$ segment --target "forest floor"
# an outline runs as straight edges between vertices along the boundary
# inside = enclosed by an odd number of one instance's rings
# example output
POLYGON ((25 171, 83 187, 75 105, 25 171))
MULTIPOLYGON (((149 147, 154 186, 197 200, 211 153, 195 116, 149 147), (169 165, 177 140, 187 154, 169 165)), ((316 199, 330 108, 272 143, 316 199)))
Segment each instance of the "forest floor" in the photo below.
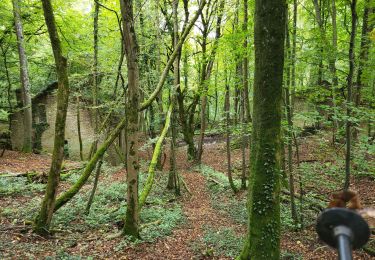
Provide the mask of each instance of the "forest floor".
MULTIPOLYGON (((10 151, 5 152, 4 157, 0 158, 0 259, 40 259, 44 258, 55 259, 211 259, 232 259, 239 253, 246 230, 246 194, 242 191, 234 196, 226 183, 225 173, 227 165, 226 160, 225 145, 220 138, 214 138, 205 144, 202 167, 195 166, 186 160, 185 147, 180 147, 177 155, 178 169, 191 194, 182 188, 182 196, 177 198, 170 192, 165 192, 165 178, 168 174, 169 160, 166 155, 165 171, 157 176, 153 192, 141 216, 143 228, 141 234, 143 240, 130 241, 126 238, 116 237, 116 233, 121 229, 126 188, 122 186, 126 178, 124 169, 110 167, 102 174, 95 202, 89 215, 85 216, 82 212, 91 184, 85 185, 77 198, 59 211, 54 218, 54 236, 48 239, 39 236, 31 232, 29 223, 39 206, 43 193, 45 178, 14 176, 24 172, 47 174, 50 163, 50 155, 31 155, 10 151)), ((341 186, 342 178, 338 178, 334 171, 327 174, 327 169, 337 169, 337 165, 330 149, 325 146, 325 150, 315 144, 323 136, 317 136, 306 140, 300 146, 300 159, 307 164, 300 168, 304 171, 305 216, 305 224, 303 230, 295 231, 291 228, 288 204, 283 204, 281 218, 286 227, 282 231, 281 247, 283 259, 338 259, 335 251, 322 244, 318 239, 314 229, 314 221, 321 207, 325 207, 329 199, 329 193, 341 186), (310 203, 313 197, 319 201, 310 203)), ((351 188, 359 193, 365 207, 375 207, 375 181, 368 177, 353 177, 351 188)), ((65 189, 74 182, 79 174, 80 162, 68 161, 64 165, 67 173, 69 169, 75 169, 71 175, 63 179, 61 189, 65 189)), ((235 175, 241 173, 241 149, 233 149, 232 154, 233 168, 235 175)), ((354 259, 374 259, 362 251, 354 252, 354 259)), ((151 151, 144 151, 141 156, 144 162, 142 169, 147 169, 147 161, 151 156, 151 151)))

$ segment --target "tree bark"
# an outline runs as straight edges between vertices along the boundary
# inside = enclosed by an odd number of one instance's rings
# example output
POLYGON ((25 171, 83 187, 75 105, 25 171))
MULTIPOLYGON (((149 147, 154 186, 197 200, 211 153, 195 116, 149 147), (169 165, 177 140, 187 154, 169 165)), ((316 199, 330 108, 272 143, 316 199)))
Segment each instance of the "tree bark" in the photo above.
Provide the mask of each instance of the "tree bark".
POLYGON ((356 27, 357 19, 356 6, 357 0, 352 0, 350 5, 351 11, 351 31, 349 47, 349 72, 347 78, 347 110, 346 117, 347 115, 346 128, 346 145, 345 168, 345 177, 344 190, 348 190, 350 185, 351 165, 351 143, 352 139, 351 128, 351 124, 350 119, 352 112, 351 105, 352 107, 352 92, 353 78, 355 67, 355 45, 356 27))
POLYGON ((138 150, 139 144, 138 140, 139 134, 139 115, 138 111, 139 105, 139 77, 138 54, 138 46, 136 34, 135 32, 133 10, 133 0, 120 0, 121 8, 121 12, 123 20, 123 30, 125 51, 127 60, 128 90, 128 100, 126 110, 126 117, 128 121, 127 130, 128 138, 126 147, 127 151, 127 205, 124 229, 123 231, 125 235, 129 235, 135 238, 139 238, 139 221, 138 198, 138 177, 139 165, 138 150))
MULTIPOLYGON (((175 89, 179 88, 180 84, 180 55, 174 60, 174 88, 170 92, 170 101, 172 106, 171 117, 172 124, 171 131, 171 138, 170 161, 170 169, 168 178, 168 182, 167 189, 175 189, 177 194, 179 192, 179 184, 177 187, 176 185, 178 181, 177 176, 176 163, 175 152, 175 148, 176 130, 174 124, 173 126, 174 120, 174 113, 175 93, 175 89)), ((178 0, 173 0, 173 23, 174 27, 173 31, 174 37, 174 48, 176 48, 178 41, 178 33, 179 29, 178 28, 178 0)))
POLYGON ((295 224, 297 224, 298 220, 295 201, 294 183, 293 162, 292 135, 293 137, 293 121, 292 116, 293 118, 291 103, 290 99, 291 99, 290 91, 291 79, 291 73, 292 62, 293 56, 290 44, 290 39, 288 25, 288 18, 286 21, 286 49, 288 60, 286 66, 287 76, 286 83, 284 88, 285 92, 285 106, 288 125, 287 134, 287 139, 288 161, 289 182, 290 200, 291 212, 292 218, 295 224))
POLYGON ((227 174, 229 183, 234 193, 237 193, 237 189, 234 183, 232 175, 231 159, 230 140, 230 99, 229 84, 227 81, 227 77, 226 75, 225 95, 225 102, 224 107, 226 122, 226 142, 227 162, 227 174))
POLYGON ((56 67, 58 82, 57 104, 57 108, 55 126, 55 130, 54 145, 52 157, 51 167, 49 172, 47 185, 44 198, 39 213, 34 222, 34 231, 45 236, 49 233, 49 229, 55 207, 55 203, 58 185, 59 185, 61 167, 64 155, 63 151, 65 136, 65 126, 68 103, 69 95, 69 83, 67 67, 67 60, 63 55, 62 49, 58 34, 52 7, 50 0, 42 0, 44 14, 45 20, 47 25, 54 56, 56 67))
POLYGON ((248 0, 243 0, 244 6, 244 13, 243 30, 245 34, 244 44, 243 45, 244 49, 243 68, 243 95, 245 107, 245 121, 246 123, 251 122, 250 102, 249 99, 249 82, 248 77, 249 79, 248 56, 248 36, 247 38, 248 32, 247 33, 248 27, 248 0))
POLYGON ((94 39, 93 46, 94 52, 93 59, 94 57, 93 64, 93 79, 92 94, 93 108, 94 128, 95 140, 93 144, 91 152, 90 157, 95 153, 97 149, 98 139, 98 126, 99 128, 98 119, 98 33, 99 29, 98 27, 99 13, 100 7, 99 5, 95 0, 94 5, 95 9, 94 10, 94 20, 93 25, 94 29, 93 31, 94 39))
POLYGON ((79 152, 81 161, 83 161, 84 160, 83 155, 83 146, 82 141, 81 128, 80 111, 80 99, 79 95, 77 95, 77 99, 76 102, 77 102, 76 106, 76 110, 77 126, 78 134, 79 148, 79 152))
POLYGON ((19 58, 20 66, 20 73, 23 107, 23 125, 24 131, 23 135, 23 139, 24 137, 22 150, 25 152, 32 152, 33 145, 32 144, 32 107, 30 89, 30 82, 28 72, 28 63, 25 48, 23 29, 21 17, 20 5, 21 1, 19 0, 12 0, 13 8, 13 12, 16 32, 17 38, 17 42, 19 58))
POLYGON ((255 53, 255 68, 253 116, 253 124, 251 152, 251 172, 249 180, 248 211, 249 216, 248 225, 248 231, 240 259, 280 259, 280 193, 281 135, 281 110, 284 52, 286 1, 278 0, 256 0, 255 4, 254 31, 255 53))
POLYGON ((148 196, 151 190, 154 180, 156 164, 157 164, 157 158, 158 158, 161 151, 162 145, 162 144, 167 133, 170 125, 172 112, 173 108, 173 104, 171 103, 168 110, 166 119, 164 127, 158 140, 155 147, 151 161, 149 166, 148 175, 146 182, 139 199, 139 207, 138 205, 139 211, 145 203, 148 196))

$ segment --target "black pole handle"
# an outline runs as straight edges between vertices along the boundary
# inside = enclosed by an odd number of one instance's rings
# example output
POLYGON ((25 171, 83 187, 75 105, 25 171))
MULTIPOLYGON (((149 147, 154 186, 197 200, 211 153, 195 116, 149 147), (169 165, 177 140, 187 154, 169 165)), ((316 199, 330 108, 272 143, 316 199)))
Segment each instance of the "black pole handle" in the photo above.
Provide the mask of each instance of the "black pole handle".
POLYGON ((319 216, 317 220, 316 230, 319 236, 319 238, 332 247, 338 250, 340 260, 352 260, 352 251, 360 248, 366 244, 370 237, 370 230, 366 221, 357 213, 355 211, 343 208, 331 208, 323 211, 319 216))

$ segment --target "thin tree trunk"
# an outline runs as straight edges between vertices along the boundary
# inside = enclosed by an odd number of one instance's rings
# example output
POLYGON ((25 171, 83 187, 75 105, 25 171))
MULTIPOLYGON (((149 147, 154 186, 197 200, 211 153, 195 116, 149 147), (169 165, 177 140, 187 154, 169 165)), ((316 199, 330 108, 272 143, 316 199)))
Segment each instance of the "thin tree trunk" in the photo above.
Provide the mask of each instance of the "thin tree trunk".
POLYGON ((333 114, 333 118, 332 139, 332 143, 335 144, 336 140, 336 132, 338 128, 338 123, 336 113, 336 102, 336 90, 338 86, 338 82, 336 65, 337 53, 337 30, 336 9, 336 0, 332 0, 331 14, 332 20, 332 51, 330 55, 329 65, 332 76, 332 96, 333 114))
MULTIPOLYGON (((226 142, 227 162, 227 171, 228 179, 230 186, 235 194, 236 192, 237 194, 237 189, 234 183, 232 176, 231 158, 230 141, 230 100, 229 85, 227 81, 226 83, 225 88, 225 107, 224 107, 226 122, 226 142)), ((227 78, 226 76, 226 82, 227 78)))
MULTIPOLYGON (((177 184, 176 162, 175 153, 175 128, 173 124, 174 122, 174 104, 172 104, 172 112, 171 118, 172 116, 171 138, 170 165, 170 169, 167 188, 170 189, 175 189, 179 191, 179 187, 174 186, 177 184)), ((171 103, 175 103, 175 89, 179 88, 180 82, 180 57, 177 57, 174 62, 174 87, 171 91, 170 96, 171 103)), ((173 21, 174 44, 174 48, 176 48, 178 40, 178 30, 179 32, 178 25, 178 0, 173 0, 173 21)))
POLYGON ((288 24, 288 18, 286 21, 286 51, 288 59, 286 66, 286 74, 287 72, 286 78, 287 76, 285 87, 285 104, 288 126, 287 135, 288 163, 289 179, 289 183, 291 211, 292 218, 295 224, 297 224, 298 220, 295 201, 294 181, 293 168, 293 155, 292 142, 293 130, 292 111, 290 99, 290 92, 291 76, 290 74, 291 70, 292 50, 291 50, 289 33, 288 24))
POLYGON ((250 104, 249 97, 249 75, 248 62, 249 64, 248 57, 248 36, 247 38, 248 32, 247 34, 248 26, 248 0, 243 0, 244 6, 244 13, 243 30, 245 34, 244 45, 243 43, 244 48, 243 69, 243 95, 245 107, 245 121, 246 123, 251 122, 250 104))
POLYGON ((95 140, 92 144, 89 155, 89 160, 93 156, 97 149, 98 141, 98 115, 98 61, 98 32, 99 8, 100 8, 99 4, 95 1, 94 2, 94 20, 93 25, 94 29, 93 32, 94 38, 93 50, 94 48, 94 53, 93 58, 94 56, 93 65, 93 81, 92 92, 93 110, 94 128, 95 140))
POLYGON ((248 188, 248 231, 242 252, 238 259, 280 259, 280 193, 281 135, 281 111, 284 53, 285 28, 286 6, 285 1, 275 0, 255 0, 254 32, 255 54, 255 70, 253 106, 253 121, 250 184, 248 188))
MULTIPOLYGON (((3 44, 0 44, 1 52, 2 50, 3 59, 5 70, 6 77, 7 83, 7 99, 9 112, 8 119, 9 123, 8 127, 9 133, 11 132, 12 128, 12 123, 11 116, 13 112, 13 109, 11 99, 11 90, 12 86, 10 78, 8 65, 7 56, 7 51, 8 47, 5 51, 3 44)), ((11 139, 10 141, 10 145, 12 145, 11 143, 11 139)), ((5 150, 5 148, 3 151, 4 154, 5 150)))
POLYGON ((92 203, 93 203, 94 198, 97 187, 97 186, 99 179, 100 174, 103 161, 104 160, 100 159, 97 166, 94 182, 93 186, 88 202, 85 210, 85 214, 88 215, 90 211, 92 203))
POLYGON ((79 148, 80 158, 82 162, 84 160, 83 155, 83 146, 82 141, 81 128, 80 111, 80 99, 78 94, 77 97, 76 103, 77 101, 76 108, 77 125, 78 133, 79 148))
POLYGON ((140 195, 139 200, 139 210, 143 207, 150 192, 154 182, 155 170, 158 156, 159 156, 162 146, 162 144, 167 133, 170 125, 172 112, 173 110, 173 101, 172 101, 169 107, 164 127, 158 140, 155 147, 148 171, 148 176, 144 187, 140 195))
POLYGON ((139 145, 138 141, 139 133, 139 115, 138 111, 139 105, 139 77, 138 54, 138 46, 136 34, 135 32, 133 10, 133 0, 120 0, 122 17, 123 19, 123 30, 125 51, 127 60, 128 76, 128 100, 126 110, 126 117, 128 120, 127 130, 128 138, 126 147, 127 151, 127 204, 124 231, 123 229, 124 234, 137 238, 139 237, 139 220, 138 197, 138 175, 139 167, 138 149, 139 145))
POLYGON ((200 135, 198 141, 198 145, 196 162, 199 164, 201 163, 201 159, 203 152, 203 147, 204 139, 206 128, 206 117, 207 95, 209 81, 212 71, 212 69, 217 48, 219 39, 221 36, 221 25, 223 14, 225 1, 223 0, 219 3, 217 19, 215 36, 215 40, 213 44, 213 48, 209 56, 206 55, 207 49, 207 38, 209 33, 208 30, 208 25, 209 21, 206 21, 206 23, 203 23, 204 28, 202 37, 203 37, 202 51, 203 55, 203 60, 201 76, 200 81, 200 85, 203 91, 201 99, 201 113, 200 117, 201 123, 200 135))
POLYGON ((352 111, 351 107, 352 105, 352 92, 353 78, 355 67, 355 45, 356 27, 357 19, 356 6, 357 0, 352 0, 350 5, 351 9, 351 15, 352 19, 351 24, 351 30, 349 50, 349 73, 347 79, 347 106, 346 137, 346 145, 345 168, 345 179, 344 190, 348 190, 350 185, 351 165, 351 143, 352 139, 351 130, 351 124, 350 119, 352 111))
POLYGON ((32 144, 32 107, 30 89, 30 82, 28 72, 28 65, 24 41, 23 28, 21 18, 20 6, 21 0, 12 0, 15 26, 17 38, 17 43, 19 56, 20 68, 20 73, 23 107, 23 126, 24 130, 23 137, 23 145, 22 150, 25 152, 32 152, 33 145, 32 144))
POLYGON ((56 194, 60 179, 60 172, 64 154, 63 150, 65 137, 65 126, 69 94, 69 83, 67 67, 67 59, 63 56, 52 7, 50 0, 42 0, 44 14, 45 20, 47 25, 54 56, 56 67, 58 82, 57 104, 57 108, 55 126, 55 132, 54 145, 52 157, 51 167, 49 172, 47 185, 45 193, 38 216, 36 218, 34 224, 34 230, 38 233, 44 235, 48 234, 50 225, 55 207, 56 194))

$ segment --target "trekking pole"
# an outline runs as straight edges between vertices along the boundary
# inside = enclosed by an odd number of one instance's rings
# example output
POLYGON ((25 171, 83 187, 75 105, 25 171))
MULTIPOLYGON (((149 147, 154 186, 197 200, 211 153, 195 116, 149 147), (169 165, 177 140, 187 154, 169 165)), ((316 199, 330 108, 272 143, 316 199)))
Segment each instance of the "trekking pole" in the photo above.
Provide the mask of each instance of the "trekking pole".
POLYGON ((360 248, 366 244, 370 236, 370 230, 366 221, 357 213, 355 211, 343 208, 331 208, 323 211, 319 216, 317 220, 316 230, 320 239, 330 246, 338 250, 339 260, 352 260, 352 251, 360 248))

